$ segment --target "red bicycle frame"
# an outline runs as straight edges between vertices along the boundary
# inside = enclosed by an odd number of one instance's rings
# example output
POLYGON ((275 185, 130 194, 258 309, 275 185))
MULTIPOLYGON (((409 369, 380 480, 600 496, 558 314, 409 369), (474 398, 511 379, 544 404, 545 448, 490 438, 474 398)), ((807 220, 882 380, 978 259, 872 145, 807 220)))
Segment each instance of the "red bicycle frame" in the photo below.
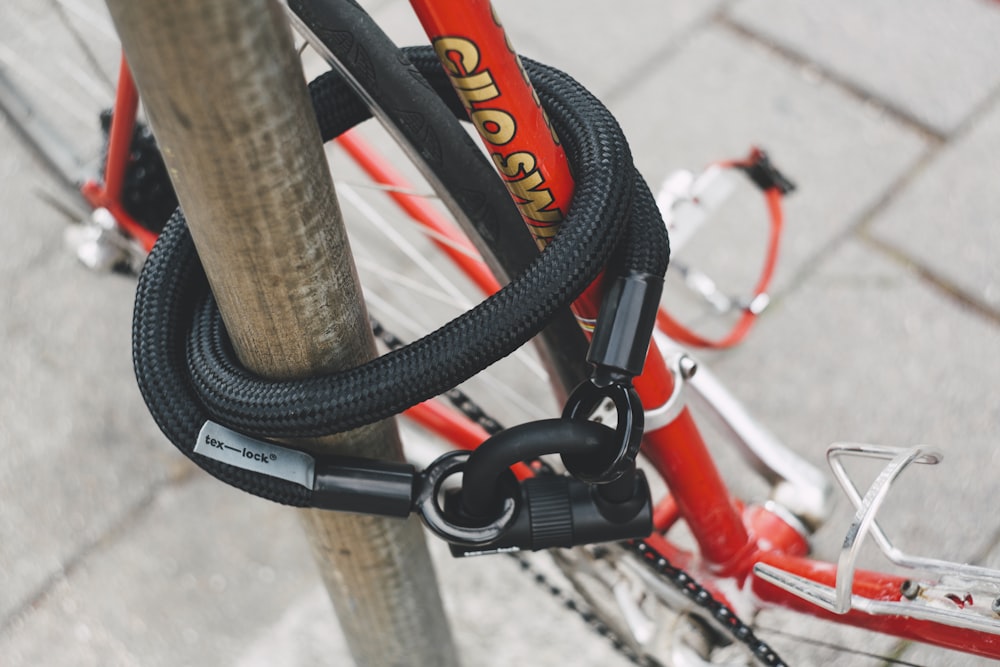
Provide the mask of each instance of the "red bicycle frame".
MULTIPOLYGON (((907 617, 869 614, 855 609, 843 614, 831 613, 757 577, 753 565, 762 563, 827 586, 834 586, 837 566, 804 557, 810 548, 805 537, 782 517, 762 507, 748 507, 733 498, 723 480, 689 411, 685 409, 671 422, 644 434, 642 452, 666 483, 670 493, 656 506, 651 544, 678 565, 702 574, 705 585, 718 594, 720 589, 713 581, 728 580, 761 602, 905 638, 1000 659, 1000 636, 907 617), (665 535, 679 519, 686 523, 698 545, 697 554, 678 548, 665 535)), ((554 236, 572 198, 573 182, 566 158, 519 61, 488 0, 410 0, 540 249, 554 236)), ((157 238, 127 214, 120 199, 138 107, 138 95, 123 59, 120 72, 103 181, 85 183, 81 190, 92 206, 109 209, 127 233, 148 250, 157 238)), ((472 247, 458 229, 416 196, 405 194, 410 185, 358 137, 349 133, 338 142, 375 181, 403 190, 391 194, 401 209, 448 241, 439 247, 488 294, 499 287, 482 262, 469 258, 472 247)), ((408 416, 460 448, 473 449, 488 437, 485 431, 451 409, 431 401, 407 410, 408 416)), ((674 389, 674 378, 655 342, 651 342, 643 374, 634 381, 644 407, 650 411, 667 403, 674 389)), ((870 600, 897 601, 902 598, 903 577, 858 570, 853 580, 853 594, 870 600)), ((598 280, 573 307, 584 329, 593 328, 602 289, 598 280)), ((521 478, 531 473, 523 466, 516 471, 521 478)))
POLYGON ((122 199, 126 169, 131 158, 131 144, 138 113, 139 97, 130 71, 123 56, 119 68, 119 74, 108 142, 106 159, 101 181, 90 180, 81 185, 81 192, 90 205, 96 209, 101 208, 107 209, 125 232, 135 240, 148 252, 158 236, 144 227, 127 212, 122 199))

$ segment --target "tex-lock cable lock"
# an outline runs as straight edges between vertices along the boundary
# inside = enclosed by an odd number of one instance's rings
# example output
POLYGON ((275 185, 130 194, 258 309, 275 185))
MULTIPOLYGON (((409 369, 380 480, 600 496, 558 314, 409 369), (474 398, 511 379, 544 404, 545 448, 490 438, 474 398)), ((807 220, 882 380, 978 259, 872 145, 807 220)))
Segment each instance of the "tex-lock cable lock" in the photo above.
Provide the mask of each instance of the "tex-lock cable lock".
MULTIPOLYGON (((140 390, 157 424, 174 445, 212 475, 237 488, 285 504, 310 507, 320 502, 316 488, 194 453, 201 426, 210 420, 253 437, 288 438, 325 435, 351 429, 398 413, 412 405, 446 391, 527 342, 556 310, 566 306, 589 284, 614 254, 612 269, 617 275, 637 274, 663 278, 669 253, 665 230, 648 187, 634 169, 628 147, 614 118, 597 100, 566 74, 525 59, 525 66, 572 163, 577 180, 576 194, 557 238, 519 277, 481 304, 419 340, 352 370, 294 381, 270 381, 253 375, 238 364, 203 274, 180 210, 170 220, 140 275, 133 322, 133 356, 140 390)), ((370 116, 360 99, 340 77, 330 72, 311 84, 312 96, 324 141, 330 139, 370 116)), ((406 55, 460 118, 464 113, 431 48, 405 49, 406 55)))

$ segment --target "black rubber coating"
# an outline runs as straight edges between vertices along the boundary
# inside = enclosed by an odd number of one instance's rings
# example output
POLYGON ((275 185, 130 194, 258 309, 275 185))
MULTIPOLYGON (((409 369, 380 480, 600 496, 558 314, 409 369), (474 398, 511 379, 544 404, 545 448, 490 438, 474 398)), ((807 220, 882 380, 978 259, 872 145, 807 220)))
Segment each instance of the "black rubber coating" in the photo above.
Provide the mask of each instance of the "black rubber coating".
MULTIPOLYGON (((288 438, 316 436, 344 431, 394 415, 415 404, 446 391, 518 348, 538 332, 552 314, 575 299, 614 255, 612 273, 640 272, 663 276, 670 255, 665 229, 647 186, 636 173, 626 141, 613 117, 597 100, 566 74, 527 59, 523 61, 570 159, 577 183, 575 196, 558 236, 524 271, 498 293, 426 337, 352 370, 295 381, 273 381, 256 377, 238 364, 204 276, 182 214, 173 215, 148 259, 139 280, 133 323, 133 356, 140 389, 158 426, 177 447, 215 477, 248 492, 286 504, 310 505, 312 491, 295 484, 230 466, 192 453, 199 428, 208 418, 255 437, 288 438)), ((327 74, 310 85, 324 141, 333 137, 369 116, 365 106, 337 75, 327 74)), ((406 49, 407 56, 458 116, 464 115, 431 48, 406 49)))
POLYGON ((583 455, 600 456, 616 447, 616 431, 602 424, 591 421, 574 421, 559 419, 548 419, 513 426, 486 441, 471 454, 463 470, 461 502, 464 513, 472 518, 495 517, 498 513, 497 506, 502 499, 497 493, 500 478, 511 466, 520 461, 533 460, 547 454, 573 452, 578 452, 583 455))

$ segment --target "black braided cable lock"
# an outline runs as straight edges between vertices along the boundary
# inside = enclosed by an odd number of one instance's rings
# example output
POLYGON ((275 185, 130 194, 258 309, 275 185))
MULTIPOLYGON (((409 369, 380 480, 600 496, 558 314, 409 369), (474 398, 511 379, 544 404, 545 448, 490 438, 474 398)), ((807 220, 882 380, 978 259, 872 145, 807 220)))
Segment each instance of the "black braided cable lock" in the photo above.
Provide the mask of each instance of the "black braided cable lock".
MULTIPOLYGON (((557 237, 519 277, 479 305, 417 341, 354 369, 293 381, 275 381, 259 378, 239 365, 210 291, 180 209, 169 221, 147 261, 139 278, 133 324, 133 357, 139 388, 156 422, 171 442, 207 472, 228 484, 273 501, 298 506, 313 506, 313 491, 299 484, 223 463, 193 452, 201 426, 209 419, 254 437, 285 438, 320 436, 341 432, 383 419, 448 390, 518 348, 539 332, 553 313, 572 302, 611 259, 614 274, 644 273, 662 278, 670 255, 665 228, 648 187, 634 168, 628 146, 615 120, 599 101, 566 74, 524 58, 524 64, 570 160, 576 179, 576 193, 557 237)), ((324 142, 371 116, 359 98, 338 75, 329 72, 309 85, 324 142)), ((465 114, 431 48, 404 49, 411 61, 460 118, 465 114)))

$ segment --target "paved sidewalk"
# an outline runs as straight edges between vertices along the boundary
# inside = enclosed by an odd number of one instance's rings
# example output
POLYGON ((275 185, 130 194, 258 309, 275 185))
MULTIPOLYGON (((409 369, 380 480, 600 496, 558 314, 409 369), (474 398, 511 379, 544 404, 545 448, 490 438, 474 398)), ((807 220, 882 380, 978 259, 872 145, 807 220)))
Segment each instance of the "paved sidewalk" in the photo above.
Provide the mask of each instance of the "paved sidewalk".
MULTIPOLYGON (((743 347, 703 357, 758 418, 795 450, 822 467, 827 444, 843 440, 901 445, 928 443, 946 454, 941 466, 908 472, 885 509, 883 525, 907 551, 1000 567, 1000 521, 993 509, 1000 455, 1000 121, 1000 3, 988 0, 732 0, 632 0, 626 3, 497 0, 497 9, 519 51, 572 73, 606 102, 622 123, 640 169, 655 188, 669 172, 743 155, 752 143, 766 147, 800 188, 787 202, 784 246, 770 307, 743 347)), ((62 248, 63 219, 37 199, 47 177, 0 119, 0 379, 0 665, 323 665, 349 662, 294 511, 245 496, 212 481, 174 452, 151 422, 135 387, 130 358, 131 278, 88 273, 62 248)), ((628 663, 503 559, 454 560, 437 544, 433 548, 457 642, 467 665, 536 664, 615 665, 628 663)), ((729 217, 684 248, 684 261, 709 268, 723 284, 752 281, 765 230, 729 217)), ((922 665, 988 664, 947 652, 843 630, 862 649, 922 665)), ((856 655, 835 657, 823 648, 763 632, 792 664, 880 665, 882 660, 856 655)), ((405 1, 364 2, 404 42, 418 35, 405 1)), ((760 618, 764 627, 836 643, 841 634, 778 612, 760 618)), ((851 517, 844 500, 815 542, 819 554, 834 558, 851 517)), ((719 446, 723 470, 737 491, 759 496, 763 487, 739 473, 732 455, 719 446)), ((688 303, 676 284, 670 287, 679 305, 688 303)), ((0 26, 0 47, 15 34, 0 26)), ((865 553, 866 564, 882 566, 876 554, 865 553)))

